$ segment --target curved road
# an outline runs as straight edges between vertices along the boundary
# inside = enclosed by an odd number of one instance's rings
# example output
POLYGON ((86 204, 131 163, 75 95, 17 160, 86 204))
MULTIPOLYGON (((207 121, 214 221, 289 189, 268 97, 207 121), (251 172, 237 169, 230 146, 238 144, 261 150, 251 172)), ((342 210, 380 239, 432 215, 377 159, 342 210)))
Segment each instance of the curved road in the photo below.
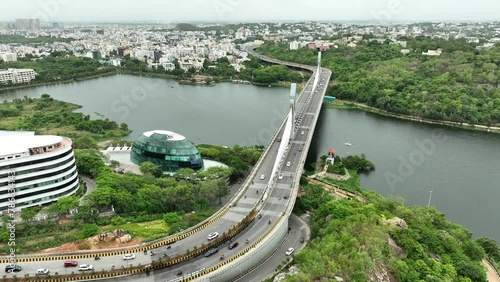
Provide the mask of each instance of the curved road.
MULTIPOLYGON (((296 103, 296 134, 289 144, 288 153, 282 168, 276 174, 283 173, 285 177, 281 179, 277 179, 275 185, 269 188, 268 196, 260 211, 262 218, 254 221, 232 241, 239 241, 240 245, 231 251, 224 245, 219 246, 219 253, 208 258, 201 256, 167 268, 154 271, 155 280, 160 281, 176 279, 178 270, 182 270, 186 274, 220 264, 219 255, 224 254, 226 259, 240 252, 245 246, 245 239, 254 242, 267 232, 272 225, 267 221, 275 222, 282 214, 287 206, 293 182, 299 180, 300 173, 293 175, 303 167, 303 163, 298 163, 301 155, 307 153, 303 148, 309 134, 313 135, 314 128, 310 128, 314 121, 317 108, 321 103, 326 86, 331 74, 330 70, 322 69, 315 93, 311 93, 313 87, 312 83, 308 83, 296 103), (286 165, 289 161, 290 165, 286 165)), ((268 154, 257 171, 252 183, 247 189, 244 197, 240 198, 234 207, 218 220, 204 229, 170 245, 170 249, 163 247, 154 250, 155 256, 136 252, 136 259, 127 261, 123 260, 121 255, 101 258, 98 262, 92 259, 78 259, 79 264, 87 263, 93 264, 96 271, 107 270, 141 264, 146 265, 165 254, 171 256, 181 254, 194 247, 206 242, 208 234, 216 231, 222 234, 241 221, 255 206, 260 200, 269 182, 269 178, 275 161, 279 146, 279 142, 275 142, 270 145, 268 154), (261 180, 261 175, 266 176, 261 180)), ((65 268, 62 261, 46 261, 42 262, 28 262, 20 263, 24 270, 16 274, 19 278, 27 274, 34 275, 37 269, 44 267, 50 269, 51 273, 68 274, 72 271, 78 272, 77 268, 65 268)), ((290 66, 303 68, 315 71, 314 67, 290 64, 290 66)), ((284 128, 283 126, 278 136, 282 136, 284 128)), ((270 60, 280 64, 278 60, 270 60)), ((7 274, 11 278, 14 274, 7 274)))

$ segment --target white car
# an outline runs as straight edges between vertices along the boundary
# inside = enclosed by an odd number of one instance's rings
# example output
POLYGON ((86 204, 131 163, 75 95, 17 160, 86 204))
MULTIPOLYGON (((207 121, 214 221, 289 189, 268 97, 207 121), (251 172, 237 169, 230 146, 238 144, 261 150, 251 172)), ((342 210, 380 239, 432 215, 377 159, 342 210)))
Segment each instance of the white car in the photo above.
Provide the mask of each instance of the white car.
POLYGON ((124 254, 123 256, 123 260, 131 260, 136 258, 135 255, 136 254, 124 254))
POLYGON ((281 179, 279 180, 283 179, 284 176, 283 173, 280 173, 278 177, 278 179, 281 179))
POLYGON ((260 178, 262 180, 266 179, 265 178, 265 174, 262 174, 260 178))
POLYGON ((47 275, 49 273, 49 269, 45 268, 41 268, 37 270, 36 273, 38 275, 47 275))
POLYGON ((288 256, 289 256, 294 252, 294 248, 288 248, 285 254, 288 256))
POLYGON ((304 133, 304 131, 301 131, 301 135, 305 134, 304 133))
POLYGON ((291 163, 290 161, 286 163, 287 168, 288 167, 292 164, 291 163))
POLYGON ((210 240, 214 239, 219 236, 219 233, 217 232, 213 232, 211 233, 207 236, 208 241, 209 240, 210 240))
POLYGON ((79 271, 82 271, 93 270, 93 265, 89 264, 83 264, 79 266, 79 271))

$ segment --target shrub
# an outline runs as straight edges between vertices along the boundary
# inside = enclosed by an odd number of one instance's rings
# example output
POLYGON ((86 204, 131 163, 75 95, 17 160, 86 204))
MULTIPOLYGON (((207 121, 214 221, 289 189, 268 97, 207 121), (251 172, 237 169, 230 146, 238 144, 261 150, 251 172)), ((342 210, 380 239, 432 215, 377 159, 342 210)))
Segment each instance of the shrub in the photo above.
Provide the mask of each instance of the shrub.
POLYGON ((83 225, 82 229, 84 237, 89 237, 93 236, 97 234, 99 230, 99 227, 95 224, 87 224, 83 225))
POLYGON ((171 212, 164 215, 163 219, 167 224, 171 225, 173 224, 181 221, 181 218, 177 213, 171 212))
POLYGON ((111 218, 111 224, 115 226, 123 224, 126 222, 125 219, 119 216, 118 216, 111 218))

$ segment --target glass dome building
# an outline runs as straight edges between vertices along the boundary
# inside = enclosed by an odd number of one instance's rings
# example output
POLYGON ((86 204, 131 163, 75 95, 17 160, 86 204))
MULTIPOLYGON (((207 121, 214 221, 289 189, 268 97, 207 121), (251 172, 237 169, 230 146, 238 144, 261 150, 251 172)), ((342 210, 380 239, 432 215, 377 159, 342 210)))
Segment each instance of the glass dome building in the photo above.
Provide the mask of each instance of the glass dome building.
POLYGON ((173 132, 161 130, 156 130, 154 131, 144 132, 132 145, 130 157, 132 162, 137 165, 147 161, 155 164, 160 167, 163 171, 170 172, 175 172, 182 168, 190 168, 196 170, 203 169, 203 160, 196 147, 183 136, 173 132))

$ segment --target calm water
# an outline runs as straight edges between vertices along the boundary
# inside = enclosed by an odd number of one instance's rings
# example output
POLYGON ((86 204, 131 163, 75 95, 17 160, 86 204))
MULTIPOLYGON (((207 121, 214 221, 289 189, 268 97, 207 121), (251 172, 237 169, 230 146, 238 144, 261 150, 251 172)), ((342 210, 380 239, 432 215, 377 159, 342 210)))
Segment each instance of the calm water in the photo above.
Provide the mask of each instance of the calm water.
MULTIPOLYGON (((500 242, 500 222, 496 215, 500 210, 497 203, 500 199, 500 135, 461 130, 393 119, 363 112, 342 110, 330 110, 322 109, 308 161, 312 162, 318 156, 326 153, 329 148, 335 149, 340 156, 363 153, 376 164, 376 171, 362 177, 362 185, 383 195, 399 195, 405 198, 410 205, 427 205, 432 190, 431 204, 447 215, 448 219, 461 224, 473 231, 475 237, 488 236, 500 242)), ((198 144, 203 143, 228 145, 266 144, 284 116, 288 106, 288 89, 259 87, 246 85, 222 84, 210 87, 179 86, 175 81, 120 75, 81 82, 16 90, 0 93, 0 100, 27 97, 39 97, 45 92, 57 99, 82 105, 81 111, 94 116, 98 113, 118 122, 126 122, 134 132, 128 138, 133 140, 144 131, 156 129, 172 130, 183 135, 198 144)))
POLYGON ((442 127, 395 119, 358 111, 340 110, 321 110, 321 121, 317 126, 314 147, 318 154, 325 154, 329 148, 333 148, 341 157, 350 154, 364 154, 376 164, 376 171, 361 176, 362 185, 382 195, 399 195, 405 198, 407 204, 427 206, 432 191, 431 204, 446 215, 449 220, 459 223, 473 231, 475 237, 491 237, 500 242, 500 223, 498 219, 500 195, 500 135, 442 127), (349 142, 352 146, 344 145, 349 142))
POLYGON ((197 144, 205 143, 232 146, 236 144, 242 145, 266 144, 280 124, 287 111, 289 90, 284 88, 272 88, 224 83, 211 87, 179 85, 174 80, 149 78, 126 75, 117 75, 87 81, 0 92, 0 101, 27 96, 37 98, 46 93, 57 99, 81 105, 81 111, 92 116, 100 114, 119 123, 124 122, 134 131, 127 139, 135 140, 143 131, 162 129, 173 131, 183 135, 197 144))

